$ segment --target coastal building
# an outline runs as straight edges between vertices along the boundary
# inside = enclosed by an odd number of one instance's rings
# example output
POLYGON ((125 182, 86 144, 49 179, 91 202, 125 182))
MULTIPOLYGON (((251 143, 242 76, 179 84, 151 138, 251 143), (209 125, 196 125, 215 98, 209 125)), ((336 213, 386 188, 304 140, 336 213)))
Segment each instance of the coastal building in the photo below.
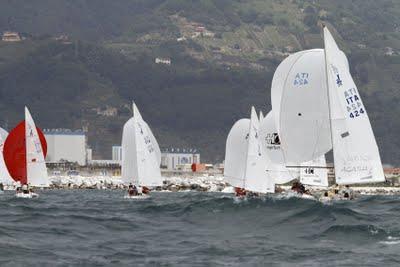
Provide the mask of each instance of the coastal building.
POLYGON ((46 162, 51 163, 67 162, 71 162, 76 163, 82 166, 86 165, 87 161, 88 152, 86 142, 86 137, 85 133, 81 130, 74 131, 69 129, 45 129, 43 132, 45 136, 47 143, 47 151, 46 162))
POLYGON ((91 148, 87 147, 86 150, 86 161, 88 162, 92 161, 92 156, 93 152, 91 148))
POLYGON ((155 61, 156 64, 160 64, 171 65, 171 59, 167 58, 156 58, 155 61))
POLYGON ((119 146, 116 145, 112 146, 112 160, 117 162, 121 162, 122 160, 122 146, 119 146))
POLYGON ((104 108, 96 108, 95 110, 97 115, 103 116, 106 117, 113 117, 117 116, 118 112, 117 108, 108 106, 104 108))
POLYGON ((8 31, 5 31, 2 36, 2 41, 9 42, 18 42, 22 40, 19 34, 20 33, 8 31))
POLYGON ((385 52, 383 53, 387 56, 393 56, 395 53, 394 49, 391 47, 385 47, 385 52))
POLYGON ((185 167, 185 165, 198 164, 200 163, 200 154, 197 149, 188 149, 172 148, 168 148, 170 149, 166 149, 162 150, 161 157, 161 168, 163 168, 169 170, 177 170, 181 169, 185 167))

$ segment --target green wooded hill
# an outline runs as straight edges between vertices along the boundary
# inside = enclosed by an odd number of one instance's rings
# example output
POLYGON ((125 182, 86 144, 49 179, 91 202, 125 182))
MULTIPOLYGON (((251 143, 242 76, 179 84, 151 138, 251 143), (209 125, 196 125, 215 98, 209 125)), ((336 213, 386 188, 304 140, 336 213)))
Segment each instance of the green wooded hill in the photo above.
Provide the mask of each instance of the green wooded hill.
POLYGON ((308 1, 302 0, 282 1, 274 0, 99 0, 53 1, 49 0, 27 1, 6 0, 0 3, 0 31, 17 31, 25 39, 19 43, 0 42, 0 124, 11 128, 23 117, 23 105, 28 105, 39 126, 43 128, 80 128, 87 125, 89 132, 89 142, 98 158, 111 158, 111 145, 120 143, 122 125, 130 116, 130 104, 133 99, 152 128, 162 147, 195 147, 201 149, 203 160, 220 161, 224 158, 225 139, 230 128, 237 119, 249 116, 251 104, 267 113, 270 109, 270 85, 275 68, 288 53, 322 46, 321 23, 328 25, 341 47, 348 55, 352 72, 368 111, 385 163, 400 164, 400 142, 396 136, 400 131, 399 115, 400 55, 400 2, 388 0, 375 1, 369 0, 308 1), (171 59, 172 65, 154 64, 157 57, 171 59), (117 116, 106 116, 106 111, 116 112, 117 116))

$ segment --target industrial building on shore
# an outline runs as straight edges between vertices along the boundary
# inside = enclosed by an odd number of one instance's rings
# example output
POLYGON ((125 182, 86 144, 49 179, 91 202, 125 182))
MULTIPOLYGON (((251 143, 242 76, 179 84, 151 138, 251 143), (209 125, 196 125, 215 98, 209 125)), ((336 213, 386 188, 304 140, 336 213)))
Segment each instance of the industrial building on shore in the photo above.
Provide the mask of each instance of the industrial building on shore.
POLYGON ((199 164, 200 162, 200 154, 198 150, 196 149, 169 148, 167 149, 163 149, 161 155, 161 168, 168 170, 177 170, 185 168, 185 166, 190 166, 193 164, 199 164))
MULTIPOLYGON (((180 170, 186 167, 190 168, 191 164, 200 164, 200 152, 196 149, 169 148, 161 150, 161 161, 160 168, 168 170, 180 170)), ((115 144, 112 148, 112 161, 121 163, 122 159, 122 147, 115 144)))
POLYGON ((81 166, 87 165, 87 164, 91 159, 91 149, 88 148, 87 145, 86 135, 84 131, 80 130, 60 129, 44 129, 43 133, 44 133, 47 143, 47 151, 46 162, 50 163, 54 163, 67 162, 76 163, 81 166))

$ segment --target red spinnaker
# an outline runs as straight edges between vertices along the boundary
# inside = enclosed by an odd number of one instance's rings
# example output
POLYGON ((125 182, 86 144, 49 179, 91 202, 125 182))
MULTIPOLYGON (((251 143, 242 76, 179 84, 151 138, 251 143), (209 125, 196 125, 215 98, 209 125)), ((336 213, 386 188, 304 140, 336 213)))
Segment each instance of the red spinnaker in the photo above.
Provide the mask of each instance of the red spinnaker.
MULTIPOLYGON (((5 163, 10 174, 12 178, 16 181, 20 181, 21 185, 27 183, 27 173, 26 152, 25 129, 25 121, 21 121, 9 134, 6 139, 4 144, 3 153, 5 163)), ((47 143, 44 135, 40 129, 36 127, 42 147, 43 152, 45 158, 47 154, 47 143)))

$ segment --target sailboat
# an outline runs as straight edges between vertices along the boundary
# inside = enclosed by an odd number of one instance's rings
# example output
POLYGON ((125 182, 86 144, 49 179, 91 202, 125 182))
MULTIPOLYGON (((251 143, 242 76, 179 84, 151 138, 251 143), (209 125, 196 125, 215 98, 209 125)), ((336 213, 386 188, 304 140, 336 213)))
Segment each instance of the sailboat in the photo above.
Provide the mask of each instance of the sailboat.
MULTIPOLYGON (((121 166, 122 179, 125 184, 132 184, 141 187, 150 187, 161 186, 163 183, 163 179, 161 175, 160 167, 161 155, 159 146, 149 126, 143 119, 135 103, 133 103, 133 117, 128 120, 123 127, 122 144, 122 168, 121 166)), ((148 195, 131 196, 130 198, 144 198, 148 195)))
MULTIPOLYGON (((12 178, 23 186, 28 185, 34 187, 49 187, 49 182, 45 160, 45 156, 47 152, 47 144, 44 136, 41 130, 37 128, 27 107, 25 107, 25 120, 19 123, 10 133, 5 141, 3 153, 5 162, 9 172, 12 178)), ((15 194, 17 197, 28 198, 38 197, 38 194, 26 191, 15 194)))
POLYGON ((338 47, 328 29, 324 27, 324 38, 325 50, 317 49, 302 51, 291 55, 280 64, 275 72, 272 84, 271 97, 274 116, 281 142, 284 160, 285 164, 289 167, 299 166, 303 175, 309 167, 315 165, 313 169, 314 174, 324 169, 326 163, 323 157, 328 151, 333 150, 336 183, 341 185, 381 182, 385 179, 377 145, 372 130, 366 110, 350 73, 348 60, 345 55, 338 47))
POLYGON ((275 187, 274 180, 268 174, 266 168, 266 161, 265 154, 263 153, 259 139, 259 121, 254 107, 251 107, 251 119, 241 119, 234 124, 227 137, 225 158, 224 175, 226 181, 234 187, 239 188, 258 193, 266 193, 275 191, 275 187))

